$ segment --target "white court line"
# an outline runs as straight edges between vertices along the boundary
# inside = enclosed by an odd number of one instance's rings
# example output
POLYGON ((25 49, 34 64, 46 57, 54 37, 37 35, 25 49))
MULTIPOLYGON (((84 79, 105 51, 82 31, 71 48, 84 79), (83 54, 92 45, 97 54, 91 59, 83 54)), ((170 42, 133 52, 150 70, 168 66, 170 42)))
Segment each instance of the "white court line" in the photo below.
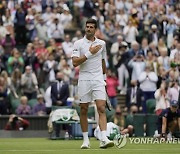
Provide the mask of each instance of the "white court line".
MULTIPOLYGON (((20 150, 12 149, 10 150, 0 150, 1 153, 1 151, 4 152, 2 151, 16 152, 16 151, 23 152, 31 152, 29 151, 34 152, 51 152, 68 150, 73 151, 75 150, 82 151, 82 149, 64 149, 52 150, 54 149, 50 150, 20 150)), ((111 148, 110 150, 117 151, 117 150, 130 151, 137 151, 135 150, 139 151, 143 150, 147 151, 150 150, 154 150, 158 151, 158 149, 154 149, 155 148, 150 149, 144 148, 146 149, 140 148, 142 149, 133 149, 119 148, 121 149, 117 148, 112 148, 114 149, 111 148)), ((105 150, 107 149, 86 149, 92 151, 96 151, 101 150, 99 151, 105 150)), ((173 152, 175 150, 180 150, 180 148, 173 148, 173 152)), ((169 149, 170 148, 166 149, 162 148, 164 149, 159 149, 160 150, 164 150, 162 151, 167 150, 171 150, 169 149)), ((108 150, 110 149, 106 150, 108 151, 108 150)))

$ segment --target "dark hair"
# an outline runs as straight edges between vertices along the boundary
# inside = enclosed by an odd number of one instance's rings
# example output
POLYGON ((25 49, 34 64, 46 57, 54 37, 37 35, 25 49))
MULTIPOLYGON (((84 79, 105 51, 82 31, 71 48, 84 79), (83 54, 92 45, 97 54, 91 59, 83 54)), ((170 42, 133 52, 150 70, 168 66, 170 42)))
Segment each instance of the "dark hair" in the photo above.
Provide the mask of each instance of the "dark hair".
POLYGON ((97 21, 94 19, 89 19, 86 21, 86 25, 90 23, 95 25, 95 28, 97 28, 97 21))

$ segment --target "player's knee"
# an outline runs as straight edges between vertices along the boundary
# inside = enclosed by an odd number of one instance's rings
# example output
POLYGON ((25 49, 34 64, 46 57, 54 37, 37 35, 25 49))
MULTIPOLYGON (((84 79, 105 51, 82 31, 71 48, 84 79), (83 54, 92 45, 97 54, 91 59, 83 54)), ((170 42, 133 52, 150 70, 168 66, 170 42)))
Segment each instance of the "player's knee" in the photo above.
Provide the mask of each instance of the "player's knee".
POLYGON ((98 113, 100 114, 104 114, 105 112, 105 106, 100 106, 96 109, 98 109, 98 113))
POLYGON ((86 115, 88 111, 88 106, 83 106, 83 105, 80 107, 81 109, 80 113, 84 115, 86 115))

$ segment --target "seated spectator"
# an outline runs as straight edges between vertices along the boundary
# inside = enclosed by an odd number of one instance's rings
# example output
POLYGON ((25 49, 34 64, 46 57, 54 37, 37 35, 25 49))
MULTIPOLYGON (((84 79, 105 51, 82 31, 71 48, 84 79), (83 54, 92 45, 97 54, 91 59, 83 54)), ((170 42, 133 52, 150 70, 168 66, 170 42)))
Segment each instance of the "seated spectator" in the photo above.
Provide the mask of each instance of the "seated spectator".
POLYGON ((11 84, 10 88, 11 86, 11 91, 15 98, 19 98, 17 97, 21 96, 21 77, 22 75, 20 70, 18 69, 20 68, 16 68, 12 73, 11 76, 11 84))
POLYGON ((32 71, 32 68, 30 66, 26 66, 25 71, 25 72, 22 76, 21 81, 22 91, 23 91, 22 93, 26 96, 27 96, 29 100, 33 98, 36 98, 38 88, 38 84, 36 76, 32 71))
POLYGON ((116 108, 114 118, 114 122, 113 120, 114 124, 115 124, 119 126, 119 129, 120 131, 124 129, 125 123, 125 118, 123 114, 122 113, 121 107, 118 105, 116 108))
POLYGON ((121 134, 129 134, 129 136, 132 136, 134 132, 133 119, 134 113, 135 115, 138 111, 138 110, 137 106, 133 105, 131 105, 130 109, 130 113, 126 116, 125 121, 125 127, 121 132, 121 134))
POLYGON ((27 120, 20 117, 14 114, 13 114, 9 116, 9 119, 5 127, 5 130, 24 130, 28 128, 30 124, 28 120, 27 122, 27 120))
POLYGON ((46 109, 44 101, 44 99, 43 95, 40 94, 37 96, 38 104, 36 104, 33 108, 33 115, 36 115, 41 116, 46 115, 46 109))
POLYGON ((161 134, 161 137, 166 137, 167 135, 167 138, 171 139, 174 132, 175 133, 176 131, 180 131, 180 109, 178 107, 178 102, 174 100, 170 102, 170 107, 162 111, 163 112, 159 115, 158 126, 158 133, 161 134))
POLYGON ((20 104, 16 110, 16 114, 19 115, 30 115, 31 113, 31 107, 27 104, 28 102, 28 98, 26 96, 22 96, 20 99, 21 104, 20 104))

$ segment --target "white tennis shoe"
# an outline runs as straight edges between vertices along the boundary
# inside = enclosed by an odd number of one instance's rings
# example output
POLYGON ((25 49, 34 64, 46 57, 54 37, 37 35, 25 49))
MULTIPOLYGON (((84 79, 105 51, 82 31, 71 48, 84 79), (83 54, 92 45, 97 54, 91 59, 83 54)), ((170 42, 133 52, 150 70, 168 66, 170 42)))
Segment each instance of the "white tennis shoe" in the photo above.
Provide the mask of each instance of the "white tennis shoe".
POLYGON ((109 139, 105 141, 101 140, 103 141, 100 141, 100 146, 98 147, 103 148, 113 147, 114 146, 114 142, 109 140, 109 139))
POLYGON ((81 144, 81 149, 89 149, 90 148, 90 144, 88 143, 83 142, 82 146, 81 144))

